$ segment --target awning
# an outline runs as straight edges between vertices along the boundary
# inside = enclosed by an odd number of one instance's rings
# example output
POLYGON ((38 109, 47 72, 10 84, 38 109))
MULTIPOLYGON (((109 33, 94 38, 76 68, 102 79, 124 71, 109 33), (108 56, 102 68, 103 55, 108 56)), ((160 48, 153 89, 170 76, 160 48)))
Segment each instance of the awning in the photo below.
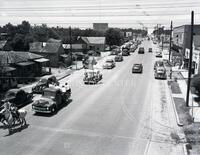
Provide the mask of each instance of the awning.
POLYGON ((34 60, 36 62, 48 62, 50 60, 45 58, 42 58, 34 60))
POLYGON ((20 63, 15 64, 21 66, 26 66, 34 64, 34 62, 22 62, 20 63))

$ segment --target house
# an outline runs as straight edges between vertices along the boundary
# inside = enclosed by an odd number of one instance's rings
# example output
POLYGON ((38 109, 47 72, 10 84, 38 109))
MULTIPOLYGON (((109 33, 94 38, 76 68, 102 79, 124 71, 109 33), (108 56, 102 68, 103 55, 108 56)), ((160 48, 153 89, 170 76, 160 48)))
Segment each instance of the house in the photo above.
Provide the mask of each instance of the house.
POLYGON ((65 54, 64 48, 63 47, 61 43, 53 42, 49 42, 45 43, 31 43, 30 45, 30 49, 29 51, 33 53, 41 55, 45 58, 49 60, 49 63, 47 65, 51 67, 58 67, 61 60, 62 55, 65 54))
POLYGON ((12 48, 7 40, 0 40, 0 51, 10 51, 12 48))
POLYGON ((105 51, 105 37, 81 37, 77 40, 80 42, 80 41, 84 42, 82 43, 86 45, 86 49, 89 50, 93 50, 98 52, 102 52, 105 51))
POLYGON ((7 78, 2 78, 0 81, 0 83, 3 83, 10 87, 11 80, 13 81, 17 81, 17 83, 27 82, 32 80, 37 76, 38 76, 40 72, 41 74, 42 68, 37 62, 37 60, 39 60, 44 57, 40 55, 35 54, 28 52, 4 51, 0 51, 0 56, 1 72, 1 76, 7 78))

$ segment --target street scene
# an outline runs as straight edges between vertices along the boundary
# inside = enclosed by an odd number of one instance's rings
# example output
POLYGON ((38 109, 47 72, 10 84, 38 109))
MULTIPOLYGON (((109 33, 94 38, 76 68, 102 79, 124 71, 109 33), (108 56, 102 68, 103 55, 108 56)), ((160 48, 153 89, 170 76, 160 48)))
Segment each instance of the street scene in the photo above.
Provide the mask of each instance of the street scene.
POLYGON ((12 3, 4 1, 0 2, 0 14, 2 19, 0 25, 0 155, 128 155, 196 155, 200 154, 200 72, 200 26, 197 19, 199 14, 198 10, 200 3, 187 0, 181 3, 172 1, 164 2, 160 0, 155 1, 136 1, 132 2, 128 0, 123 1, 117 0, 114 5, 112 0, 89 1, 69 1, 69 5, 63 0, 56 2, 51 0, 33 1, 18 0, 12 3), (180 5, 176 11, 169 13, 176 5, 180 5), (130 9, 136 10, 134 16, 130 9), (166 16, 166 20, 160 18, 166 16))

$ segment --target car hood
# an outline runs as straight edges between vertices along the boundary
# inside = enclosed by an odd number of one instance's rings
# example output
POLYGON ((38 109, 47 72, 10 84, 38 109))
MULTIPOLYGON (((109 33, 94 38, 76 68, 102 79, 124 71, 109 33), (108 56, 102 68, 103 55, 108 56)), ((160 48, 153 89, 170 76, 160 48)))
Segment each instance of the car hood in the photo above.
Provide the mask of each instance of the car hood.
POLYGON ((47 98, 40 98, 40 99, 35 101, 33 104, 33 105, 37 106, 41 106, 46 107, 51 105, 55 102, 51 99, 47 98))

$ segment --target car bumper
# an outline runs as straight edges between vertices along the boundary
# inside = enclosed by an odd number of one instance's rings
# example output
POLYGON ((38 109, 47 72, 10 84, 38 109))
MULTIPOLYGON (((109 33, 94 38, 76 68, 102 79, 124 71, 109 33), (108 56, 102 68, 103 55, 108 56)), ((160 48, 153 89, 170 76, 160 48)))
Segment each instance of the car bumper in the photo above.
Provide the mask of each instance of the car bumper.
POLYGON ((132 70, 132 73, 142 73, 142 70, 132 70))
POLYGON ((38 107, 34 106, 33 108, 32 106, 32 110, 36 112, 45 113, 51 113, 52 112, 50 107, 49 109, 46 108, 38 107))

